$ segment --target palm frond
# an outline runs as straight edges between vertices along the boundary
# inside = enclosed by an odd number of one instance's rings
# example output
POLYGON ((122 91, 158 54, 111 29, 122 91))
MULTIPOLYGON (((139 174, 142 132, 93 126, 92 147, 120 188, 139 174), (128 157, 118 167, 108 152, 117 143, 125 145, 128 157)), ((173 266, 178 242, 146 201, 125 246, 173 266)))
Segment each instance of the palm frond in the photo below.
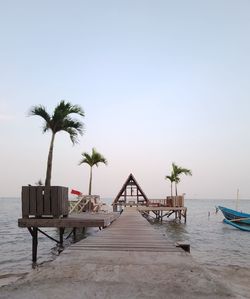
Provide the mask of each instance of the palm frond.
POLYGON ((180 181, 180 178, 179 177, 175 177, 174 183, 175 182, 177 185, 180 181))
POLYGON ((107 161, 105 157, 98 152, 97 152, 95 148, 92 148, 92 158, 95 166, 96 164, 97 168, 99 163, 105 163, 103 164, 107 165, 107 161))
POLYGON ((69 133, 72 143, 74 144, 78 143, 78 134, 83 135, 84 131, 84 127, 83 123, 73 119, 67 117, 59 126, 55 128, 56 132, 59 131, 65 131, 68 133, 69 133))
POLYGON ((63 131, 67 132, 70 136, 71 141, 73 145, 77 144, 79 142, 78 135, 78 131, 73 128, 68 127, 70 128, 65 128, 63 131))
POLYGON ((107 161, 105 157, 103 156, 93 148, 92 150, 92 154, 91 155, 86 152, 82 153, 82 159, 79 163, 79 165, 83 163, 85 163, 91 166, 92 168, 95 164, 98 168, 99 163, 105 163, 103 164, 107 165, 107 161))
POLYGON ((51 129, 51 117, 48 112, 47 112, 45 107, 41 105, 37 105, 39 106, 34 106, 29 110, 28 115, 29 116, 39 116, 43 118, 45 122, 43 126, 43 132, 45 132, 49 129, 51 129))
POLYGON ((73 119, 70 118, 70 117, 66 117, 68 118, 65 118, 62 124, 62 130, 65 130, 65 128, 72 128, 76 130, 77 130, 80 135, 83 135, 84 131, 84 127, 83 123, 77 120, 73 119))
POLYGON ((66 102, 63 100, 59 102, 59 103, 56 107, 54 111, 54 119, 56 120, 60 119, 64 119, 66 117, 71 114, 77 114, 84 117, 85 115, 85 114, 82 108, 78 105, 73 105, 69 102, 66 102))
POLYGON ((92 167, 93 165, 92 157, 86 152, 84 152, 80 155, 82 155, 82 159, 80 160, 79 165, 80 165, 84 163, 85 163, 92 167))
POLYGON ((181 174, 189 175, 193 175, 192 174, 191 170, 177 166, 173 161, 172 166, 172 172, 174 176, 177 176, 181 174))
POLYGON ((188 175, 192 176, 192 171, 188 169, 184 168, 182 168, 180 169, 181 173, 182 173, 186 175, 188 175))
POLYGON ((61 101, 56 107, 53 114, 51 122, 52 123, 53 131, 56 132, 63 130, 67 131, 68 128, 71 127, 77 131, 81 136, 83 133, 83 125, 84 124, 79 121, 72 119, 69 115, 73 113, 80 114, 78 115, 84 116, 84 112, 82 108, 81 107, 77 105, 73 105, 69 102, 61 101))
POLYGON ((72 114, 77 114, 83 117, 85 116, 84 110, 78 105, 71 105, 70 103, 71 107, 69 109, 69 113, 72 114))
POLYGON ((172 175, 169 175, 165 176, 165 178, 166 179, 170 180, 170 182, 174 182, 175 181, 175 177, 172 175))

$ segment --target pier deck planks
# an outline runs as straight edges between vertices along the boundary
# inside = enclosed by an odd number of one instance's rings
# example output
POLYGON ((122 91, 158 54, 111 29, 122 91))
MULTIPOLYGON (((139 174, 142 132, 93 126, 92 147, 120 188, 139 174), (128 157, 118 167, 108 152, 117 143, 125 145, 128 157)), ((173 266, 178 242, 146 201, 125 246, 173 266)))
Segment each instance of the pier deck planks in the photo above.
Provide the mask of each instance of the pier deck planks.
POLYGON ((105 227, 109 225, 117 218, 118 218, 120 214, 116 212, 110 213, 89 213, 85 212, 80 214, 71 214, 70 216, 62 218, 22 218, 18 219, 18 227, 56 227, 61 228, 59 227, 71 228, 94 227, 105 227))
POLYGON ((167 240, 162 234, 161 232, 156 229, 143 218, 138 211, 127 208, 121 215, 111 226, 83 240, 70 246, 68 249, 74 251, 78 250, 111 251, 129 251, 164 252, 183 252, 183 250, 167 240))

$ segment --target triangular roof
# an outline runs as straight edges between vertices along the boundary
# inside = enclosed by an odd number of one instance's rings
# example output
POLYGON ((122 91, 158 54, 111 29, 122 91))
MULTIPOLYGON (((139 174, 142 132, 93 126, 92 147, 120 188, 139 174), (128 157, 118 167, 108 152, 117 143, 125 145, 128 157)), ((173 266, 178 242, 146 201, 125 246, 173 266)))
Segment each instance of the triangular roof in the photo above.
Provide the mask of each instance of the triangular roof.
POLYGON ((148 199, 146 195, 143 191, 138 183, 132 173, 131 172, 127 179, 123 185, 121 189, 117 195, 113 203, 113 204, 116 203, 125 191, 127 187, 132 185, 135 186, 136 186, 140 193, 140 197, 141 195, 144 199, 144 200, 148 201, 148 199))

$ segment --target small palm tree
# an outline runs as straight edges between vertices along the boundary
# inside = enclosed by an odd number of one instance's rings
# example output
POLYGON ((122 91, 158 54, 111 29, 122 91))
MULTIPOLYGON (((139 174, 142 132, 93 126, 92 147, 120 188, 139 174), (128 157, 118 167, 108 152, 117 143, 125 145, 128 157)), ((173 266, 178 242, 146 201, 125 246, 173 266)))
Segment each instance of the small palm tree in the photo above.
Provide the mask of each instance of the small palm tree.
POLYGON ((49 150, 47 162, 47 169, 46 173, 45 186, 50 186, 51 182, 52 165, 53 153, 54 142, 56 133, 63 131, 67 132, 70 136, 70 138, 73 144, 77 143, 78 134, 83 135, 83 123, 70 117, 71 114, 77 114, 84 117, 84 112, 82 108, 77 105, 73 105, 70 103, 63 100, 55 107, 53 115, 51 115, 47 112, 45 107, 41 105, 35 106, 30 109, 29 114, 31 116, 39 116, 44 119, 43 133, 47 132, 49 129, 52 133, 52 135, 49 150))
POLYGON ((177 166, 173 161, 172 166, 172 171, 171 176, 173 176, 175 184, 175 190, 176 196, 178 195, 177 192, 177 185, 180 181, 180 177, 178 177, 182 174, 188 175, 192 176, 192 174, 191 170, 177 166))
POLYGON ((82 153, 82 159, 79 163, 79 165, 83 164, 84 163, 88 164, 90 167, 90 171, 89 188, 89 195, 91 195, 92 187, 92 169, 96 164, 97 168, 99 163, 103 163, 106 165, 107 165, 107 161, 106 158, 99 153, 93 148, 92 149, 92 153, 91 155, 86 152, 82 153))
POLYGON ((173 184, 175 181, 175 177, 173 176, 173 172, 169 177, 169 175, 165 176, 165 179, 168 179, 170 181, 171 185, 171 198, 173 195, 173 191, 172 193, 173 189, 173 184))

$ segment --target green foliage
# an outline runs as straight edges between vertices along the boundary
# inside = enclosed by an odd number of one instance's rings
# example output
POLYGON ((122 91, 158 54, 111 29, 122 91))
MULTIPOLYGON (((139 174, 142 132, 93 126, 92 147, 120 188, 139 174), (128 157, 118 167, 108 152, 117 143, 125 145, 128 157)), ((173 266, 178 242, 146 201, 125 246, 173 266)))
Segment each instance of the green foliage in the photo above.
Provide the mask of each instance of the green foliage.
POLYGON ((89 188, 89 195, 91 195, 92 185, 92 170, 93 166, 97 166, 98 168, 99 163, 103 163, 106 165, 107 165, 107 161, 105 157, 103 156, 93 148, 92 149, 92 153, 91 155, 86 152, 82 153, 82 158, 78 165, 80 165, 84 163, 89 165, 90 167, 90 171, 89 188))
POLYGON ((92 153, 91 155, 86 152, 82 153, 82 158, 78 165, 80 165, 84 163, 88 164, 90 167, 97 166, 98 168, 99 163, 105 163, 103 164, 107 165, 107 161, 105 157, 100 154, 100 153, 95 150, 95 148, 92 148, 92 153))
POLYGON ((77 105, 73 105, 70 103, 63 100, 55 107, 53 115, 50 115, 46 110, 46 108, 42 105, 35 106, 30 109, 29 114, 31 116, 39 116, 44 119, 43 132, 50 130, 55 134, 60 131, 66 131, 70 136, 71 140, 73 144, 77 143, 78 134, 83 135, 84 130, 83 123, 75 119, 74 119, 69 115, 73 114, 77 114, 83 117, 85 116, 83 109, 77 105))
POLYGON ((45 185, 49 187, 51 182, 52 162, 55 134, 61 131, 64 131, 68 133, 73 144, 78 143, 78 135, 83 135, 84 126, 83 123, 71 117, 71 114, 77 114, 80 116, 84 117, 84 112, 82 108, 77 105, 73 105, 69 102, 62 100, 55 108, 53 114, 51 115, 47 112, 46 108, 42 105, 33 106, 30 110, 28 116, 37 116, 41 117, 44 121, 43 128, 43 133, 44 133, 50 130, 52 132, 52 136, 50 145, 47 163, 47 167, 45 185))
POLYGON ((172 166, 172 171, 170 177, 169 175, 164 178, 170 180, 171 184, 171 197, 172 195, 172 183, 175 183, 175 187, 176 195, 177 197, 177 185, 180 181, 180 175, 183 174, 192 176, 192 174, 191 170, 177 166, 173 161, 172 166))
POLYGON ((192 174, 191 170, 177 166, 173 161, 172 166, 172 173, 175 178, 176 178, 180 177, 178 176, 182 174, 189 175, 191 176, 192 174))

